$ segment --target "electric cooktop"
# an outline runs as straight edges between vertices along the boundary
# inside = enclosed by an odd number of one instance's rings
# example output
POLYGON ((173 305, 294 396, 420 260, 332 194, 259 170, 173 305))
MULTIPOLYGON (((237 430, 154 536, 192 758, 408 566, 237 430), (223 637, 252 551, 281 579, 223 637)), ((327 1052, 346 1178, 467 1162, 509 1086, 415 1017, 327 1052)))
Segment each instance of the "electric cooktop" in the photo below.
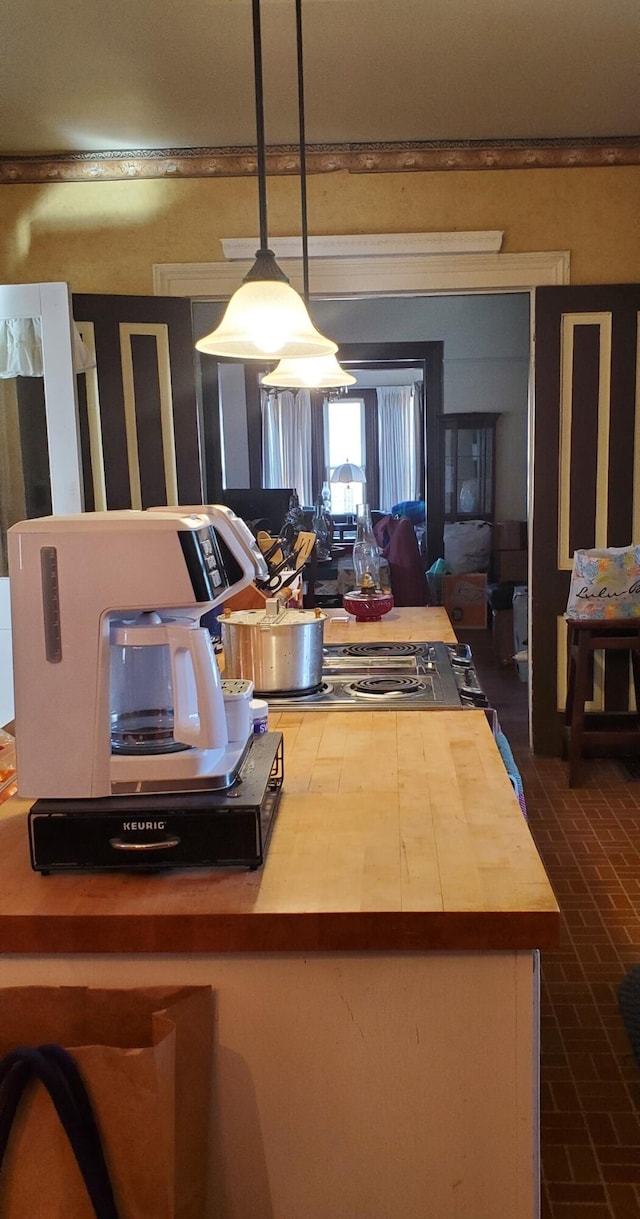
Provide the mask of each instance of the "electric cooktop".
POLYGON ((438 642, 397 641, 324 645, 322 680, 317 689, 304 693, 265 695, 271 707, 282 709, 311 710, 345 710, 388 709, 399 710, 458 709, 487 706, 488 702, 480 686, 468 645, 438 642))

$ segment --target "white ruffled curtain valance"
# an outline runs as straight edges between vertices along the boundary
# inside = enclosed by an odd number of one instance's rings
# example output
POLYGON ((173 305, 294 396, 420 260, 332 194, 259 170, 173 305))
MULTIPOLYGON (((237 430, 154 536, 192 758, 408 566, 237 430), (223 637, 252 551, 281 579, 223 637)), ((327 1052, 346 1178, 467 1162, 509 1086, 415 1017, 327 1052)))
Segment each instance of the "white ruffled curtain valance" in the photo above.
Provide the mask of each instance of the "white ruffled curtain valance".
MULTIPOLYGON (((40 318, 17 317, 8 319, 0 319, 0 379, 8 379, 20 376, 31 377, 43 377, 42 338, 42 323, 40 318)), ((74 323, 72 332, 73 352, 73 366, 76 373, 85 371, 96 366, 96 362, 88 348, 83 341, 77 328, 74 323)))

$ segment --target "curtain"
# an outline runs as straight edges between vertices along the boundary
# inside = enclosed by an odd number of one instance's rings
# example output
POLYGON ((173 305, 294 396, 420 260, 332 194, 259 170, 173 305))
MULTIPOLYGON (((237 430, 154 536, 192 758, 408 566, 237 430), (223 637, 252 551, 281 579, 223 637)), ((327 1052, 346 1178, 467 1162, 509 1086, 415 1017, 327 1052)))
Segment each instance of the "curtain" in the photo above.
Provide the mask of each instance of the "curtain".
POLYGON ((389 512, 395 504, 419 498, 418 456, 420 451, 420 411, 413 385, 377 387, 379 464, 380 474, 380 509, 389 512))
MULTIPOLYGON (((23 376, 41 377, 43 373, 42 342, 42 321, 40 317, 19 317, 0 320, 0 379, 7 379, 23 376)), ((75 372, 82 372, 96 366, 95 360, 83 341, 74 322, 72 333, 73 363, 75 372)))
POLYGON ((263 486, 268 487, 295 487, 301 505, 313 505, 312 470, 312 426, 311 397, 309 389, 301 389, 295 392, 288 390, 269 392, 262 388, 261 395, 263 457, 263 486))

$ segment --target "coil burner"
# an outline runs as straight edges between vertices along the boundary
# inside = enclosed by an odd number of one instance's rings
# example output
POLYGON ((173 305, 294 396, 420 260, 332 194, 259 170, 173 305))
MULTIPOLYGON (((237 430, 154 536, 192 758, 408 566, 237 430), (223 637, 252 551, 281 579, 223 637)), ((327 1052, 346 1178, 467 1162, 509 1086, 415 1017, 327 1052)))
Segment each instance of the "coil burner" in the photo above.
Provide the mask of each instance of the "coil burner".
POLYGON ((393 698, 400 701, 404 698, 428 694, 432 688, 428 683, 415 678, 399 676, 375 676, 347 683, 345 688, 357 697, 377 699, 382 698, 388 699, 393 698))
POLYGON ((261 695, 271 703, 279 705, 294 706, 311 704, 324 702, 333 692, 333 686, 331 682, 323 680, 318 688, 310 691, 297 693, 291 692, 284 694, 280 693, 273 696, 268 693, 261 695))
POLYGON ((424 645, 419 643, 405 642, 375 642, 346 645, 339 650, 343 655, 351 657, 381 658, 392 660, 399 657, 418 656, 423 652, 424 645))

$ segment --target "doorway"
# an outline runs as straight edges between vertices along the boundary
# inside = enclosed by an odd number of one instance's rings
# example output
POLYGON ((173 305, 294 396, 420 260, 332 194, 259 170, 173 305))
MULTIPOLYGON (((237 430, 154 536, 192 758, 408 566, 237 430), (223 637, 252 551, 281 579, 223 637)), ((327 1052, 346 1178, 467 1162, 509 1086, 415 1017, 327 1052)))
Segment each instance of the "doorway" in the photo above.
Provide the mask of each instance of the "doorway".
MULTIPOLYGON (((313 304, 314 321, 340 344, 340 360, 351 367, 383 360, 415 359, 425 361, 426 415, 425 449, 427 465, 428 551, 431 561, 442 554, 444 490, 441 460, 435 460, 441 446, 436 420, 453 414, 492 415, 495 419, 495 495, 493 509, 497 520, 526 520, 528 499, 528 421, 530 366, 530 293, 514 293, 320 299, 313 304)), ((255 379, 210 358, 203 361, 203 416, 206 427, 213 431, 219 448, 221 427, 225 432, 224 454, 226 486, 261 486, 260 405, 255 379)), ((201 334, 215 327, 225 307, 222 303, 198 301, 193 304, 194 333, 201 334)), ((223 472, 214 462, 209 465, 212 477, 209 487, 212 496, 222 488, 223 472)))

